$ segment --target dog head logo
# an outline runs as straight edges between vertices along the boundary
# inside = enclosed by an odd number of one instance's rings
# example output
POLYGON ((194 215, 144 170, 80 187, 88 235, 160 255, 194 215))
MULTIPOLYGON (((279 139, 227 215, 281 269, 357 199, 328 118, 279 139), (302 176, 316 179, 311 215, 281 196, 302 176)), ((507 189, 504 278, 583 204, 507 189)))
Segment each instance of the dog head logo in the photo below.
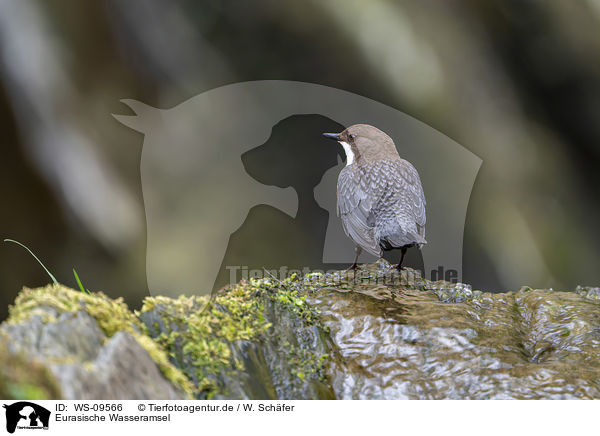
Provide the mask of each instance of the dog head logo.
MULTIPOLYGON (((122 100, 135 114, 114 116, 123 124, 144 134, 141 162, 141 177, 147 225, 147 281, 151 293, 176 296, 182 293, 206 294, 223 285, 232 272, 253 264, 259 268, 279 265, 338 268, 353 261, 353 244, 344 234, 336 212, 336 178, 343 166, 338 145, 322 141, 321 133, 358 123, 372 124, 389 134, 395 141, 400 155, 410 161, 419 171, 427 199, 427 244, 422 251, 422 264, 428 277, 438 267, 455 271, 461 280, 463 231, 469 197, 481 162, 479 158, 441 133, 403 113, 364 97, 321 85, 286 81, 257 81, 228 85, 198 95, 170 109, 158 109, 133 100, 122 100)), ((370 255, 364 254, 360 261, 374 261, 370 255)))
POLYGON ((10 433, 14 433, 16 429, 48 429, 50 416, 51 412, 43 407, 31 402, 22 401, 8 405, 4 405, 6 417, 6 430, 10 433))

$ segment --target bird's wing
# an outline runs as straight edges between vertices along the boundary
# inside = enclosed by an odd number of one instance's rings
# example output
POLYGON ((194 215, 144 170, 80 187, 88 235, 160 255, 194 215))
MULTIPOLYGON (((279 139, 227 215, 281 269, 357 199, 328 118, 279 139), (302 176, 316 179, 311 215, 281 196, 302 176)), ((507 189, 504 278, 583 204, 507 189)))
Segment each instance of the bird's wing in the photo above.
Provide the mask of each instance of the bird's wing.
POLYGON ((404 159, 393 161, 394 171, 390 172, 395 175, 395 185, 399 190, 399 201, 403 204, 404 208, 414 220, 417 226, 417 230, 424 243, 426 218, 426 201, 419 175, 417 171, 412 164, 404 159))
MULTIPOLYGON (((425 236, 426 213, 425 208, 426 202, 423 190, 417 170, 407 161, 399 159, 375 161, 367 164, 346 166, 340 173, 337 190, 338 214, 342 219, 344 230, 349 237, 369 252, 377 256, 381 255, 381 249, 375 233, 375 217, 372 209, 381 201, 386 202, 398 202, 403 206, 398 209, 398 223, 414 222, 417 228, 405 228, 415 242, 422 244, 426 243, 425 236)), ((399 245, 407 243, 399 241, 399 245)))
POLYGON ((378 242, 374 235, 374 217, 371 210, 378 199, 373 197, 369 183, 370 181, 368 177, 369 171, 365 168, 361 168, 356 165, 351 165, 344 168, 340 173, 337 186, 337 205, 338 215, 342 220, 343 227, 346 234, 354 241, 367 251, 376 256, 380 256, 381 252, 378 242))

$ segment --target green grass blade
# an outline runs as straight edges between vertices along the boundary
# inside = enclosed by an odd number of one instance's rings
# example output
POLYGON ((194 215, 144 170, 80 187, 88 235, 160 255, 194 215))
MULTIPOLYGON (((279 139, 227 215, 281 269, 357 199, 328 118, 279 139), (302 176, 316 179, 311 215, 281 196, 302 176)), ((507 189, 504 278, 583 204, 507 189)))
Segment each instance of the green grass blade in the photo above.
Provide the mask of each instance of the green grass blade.
POLYGON ((37 261, 43 268, 50 277, 52 280, 54 284, 59 284, 57 280, 41 261, 28 247, 21 243, 15 240, 9 239, 4 239, 4 242, 11 242, 16 244, 22 247, 28 251, 37 261))
POLYGON ((78 275, 75 269, 73 267, 73 272, 78 285, 81 291, 82 292, 90 294, 89 290, 85 289, 82 284, 78 275))

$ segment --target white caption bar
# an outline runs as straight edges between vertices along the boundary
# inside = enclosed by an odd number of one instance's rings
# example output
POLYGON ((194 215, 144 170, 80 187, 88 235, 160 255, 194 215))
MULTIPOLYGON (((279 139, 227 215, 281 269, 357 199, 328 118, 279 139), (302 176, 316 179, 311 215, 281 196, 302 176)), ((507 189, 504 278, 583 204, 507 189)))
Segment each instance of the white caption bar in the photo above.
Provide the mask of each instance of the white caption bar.
POLYGON ((6 406, 0 420, 0 434, 33 435, 95 436, 118 435, 136 432, 145 435, 160 435, 171 434, 184 435, 231 434, 243 436, 254 434, 266 435, 325 434, 359 435, 388 434, 501 435, 514 434, 583 434, 595 430, 598 403, 591 401, 324 401, 39 401, 31 402, 0 401, 6 406))

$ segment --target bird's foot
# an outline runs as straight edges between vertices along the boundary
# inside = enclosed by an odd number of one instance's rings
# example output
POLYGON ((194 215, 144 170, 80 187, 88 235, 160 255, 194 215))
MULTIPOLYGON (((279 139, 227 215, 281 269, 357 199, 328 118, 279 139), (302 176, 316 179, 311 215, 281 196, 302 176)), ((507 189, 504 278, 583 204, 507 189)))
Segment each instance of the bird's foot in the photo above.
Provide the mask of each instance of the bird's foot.
POLYGON ((352 271, 356 272, 356 271, 359 267, 357 263, 355 262, 348 268, 343 272, 348 272, 352 271))

